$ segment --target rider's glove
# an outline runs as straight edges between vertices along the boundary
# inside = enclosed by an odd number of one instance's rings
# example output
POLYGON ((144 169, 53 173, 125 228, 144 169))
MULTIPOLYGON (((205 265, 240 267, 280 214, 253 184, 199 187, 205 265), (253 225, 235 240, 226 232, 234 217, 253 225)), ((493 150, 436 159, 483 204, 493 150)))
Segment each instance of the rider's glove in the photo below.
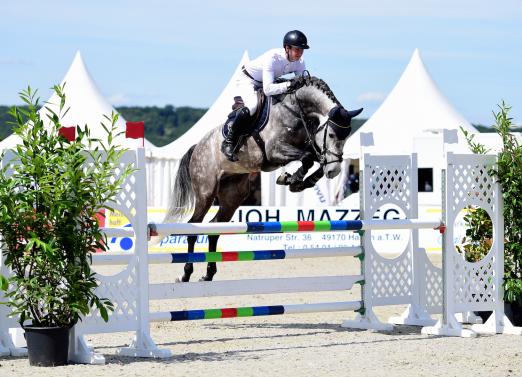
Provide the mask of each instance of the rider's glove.
POLYGON ((290 85, 288 86, 287 91, 289 93, 294 92, 306 84, 306 80, 304 76, 297 76, 290 81, 290 85))

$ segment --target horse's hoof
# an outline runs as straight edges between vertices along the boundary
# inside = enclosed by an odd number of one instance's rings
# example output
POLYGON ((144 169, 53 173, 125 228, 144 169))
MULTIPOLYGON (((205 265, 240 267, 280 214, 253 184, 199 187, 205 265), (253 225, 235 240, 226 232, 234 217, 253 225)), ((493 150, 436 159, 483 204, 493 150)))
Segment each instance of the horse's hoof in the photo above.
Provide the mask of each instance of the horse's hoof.
POLYGON ((179 283, 183 282, 182 280, 182 276, 178 276, 175 280, 175 283, 179 283))
POLYGON ((293 184, 289 186, 289 190, 292 192, 301 192, 306 188, 302 182, 298 182, 300 183, 293 184))
POLYGON ((206 276, 202 276, 199 280, 200 282, 203 281, 210 281, 206 276))
POLYGON ((276 183, 276 184, 281 185, 288 185, 289 183, 289 179, 291 175, 289 173, 285 172, 284 172, 277 178, 276 183))

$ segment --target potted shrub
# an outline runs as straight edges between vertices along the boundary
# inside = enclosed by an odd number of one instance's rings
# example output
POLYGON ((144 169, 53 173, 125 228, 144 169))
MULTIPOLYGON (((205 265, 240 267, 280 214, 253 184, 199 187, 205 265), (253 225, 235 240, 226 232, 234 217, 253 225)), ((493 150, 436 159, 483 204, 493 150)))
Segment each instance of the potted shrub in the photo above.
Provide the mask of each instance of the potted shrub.
MULTIPOLYGON (((506 314, 515 326, 522 326, 522 182, 522 149, 512 132, 513 122, 509 115, 510 107, 503 102, 499 107, 499 112, 494 114, 496 122, 494 127, 502 141, 502 148, 498 155, 498 164, 493 174, 501 185, 504 204, 504 214, 505 233, 504 248, 505 252, 504 261, 504 297, 506 314)), ((491 225, 487 228, 487 214, 482 210, 469 215, 470 227, 467 232, 467 245, 475 244, 474 252, 480 255, 490 249, 487 245, 491 238, 491 225)), ((464 131, 468 144, 474 153, 484 153, 488 152, 484 145, 473 141, 473 135, 469 135, 464 131)))
POLYGON ((108 311, 112 309, 110 301, 95 294, 97 282, 90 266, 92 252, 106 251, 106 238, 99 225, 97 216, 102 208, 107 208, 106 203, 114 200, 124 179, 133 171, 131 166, 126 167, 119 178, 113 178, 113 172, 123 152, 111 144, 116 133, 117 114, 106 118, 110 126, 102 125, 107 133, 107 143, 92 138, 87 126, 76 126, 77 137, 71 141, 60 135, 61 119, 66 112, 64 86, 54 86, 54 90, 60 99, 59 110, 54 111, 46 105, 50 115, 47 126, 38 111, 39 103, 36 93, 29 88, 20 93, 21 99, 27 104, 27 108, 14 107, 9 111, 15 121, 14 133, 22 140, 13 150, 13 160, 0 171, 0 231, 5 265, 12 273, 8 276, 2 276, 0 282, 13 316, 18 316, 20 325, 25 329, 30 365, 60 365, 67 362, 68 330, 94 307, 98 308, 102 318, 108 320, 108 311), (58 345, 45 343, 57 336, 58 345), (54 347, 63 346, 61 350, 54 347))

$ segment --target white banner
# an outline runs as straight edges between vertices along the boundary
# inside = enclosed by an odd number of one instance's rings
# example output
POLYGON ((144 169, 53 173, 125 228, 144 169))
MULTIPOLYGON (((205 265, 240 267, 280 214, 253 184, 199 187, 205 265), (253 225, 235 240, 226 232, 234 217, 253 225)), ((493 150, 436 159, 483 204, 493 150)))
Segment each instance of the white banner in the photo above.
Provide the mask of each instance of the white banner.
MULTIPOLYGON (((334 232, 290 233, 262 234, 224 235, 219 238, 218 251, 234 251, 267 250, 304 248, 317 248, 351 246, 356 246, 360 244, 359 233, 350 231, 334 232)), ((359 219, 359 209, 354 208, 350 209, 338 207, 305 208, 244 206, 238 209, 231 221, 238 222, 294 221, 312 221, 355 220, 359 219)), ((372 240, 377 251, 384 254, 394 254, 402 252, 409 241, 409 230, 383 230, 372 232, 372 240)), ((149 243, 149 251, 159 252, 187 252, 187 236, 172 235, 149 243)), ((439 232, 435 230, 419 230, 420 246, 426 248, 427 252, 441 251, 441 238, 439 232)), ((374 218, 389 220, 404 218, 404 213, 395 205, 385 205, 375 214, 374 218)), ((109 239, 109 246, 111 251, 133 251, 134 243, 132 238, 120 238, 114 237, 109 239)), ((439 220, 441 216, 440 208, 424 207, 419 210, 419 218, 423 220, 439 220)), ((130 226, 126 218, 118 213, 108 213, 107 218, 107 226, 112 227, 130 226)), ((149 222, 162 222, 166 209, 149 208, 148 213, 149 222)), ((208 251, 208 236, 198 236, 195 247, 195 251, 208 251)), ((204 221, 208 221, 215 216, 218 207, 212 207, 204 221)))

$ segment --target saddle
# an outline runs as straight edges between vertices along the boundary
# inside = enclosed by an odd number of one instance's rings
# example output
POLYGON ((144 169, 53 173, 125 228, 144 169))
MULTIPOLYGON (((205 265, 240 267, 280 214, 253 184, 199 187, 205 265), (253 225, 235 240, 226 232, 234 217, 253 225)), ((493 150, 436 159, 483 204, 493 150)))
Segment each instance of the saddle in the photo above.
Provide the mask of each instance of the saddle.
MULTIPOLYGON (((255 113, 251 115, 249 121, 242 128, 243 132, 241 145, 247 138, 253 134, 258 134, 261 132, 268 122, 271 104, 271 101, 269 101, 261 88, 257 90, 257 109, 255 113)), ((231 110, 236 111, 245 105, 240 95, 239 96, 234 97, 234 103, 231 110)), ((222 129, 223 136, 226 137, 229 131, 227 123, 226 122, 222 129)))

